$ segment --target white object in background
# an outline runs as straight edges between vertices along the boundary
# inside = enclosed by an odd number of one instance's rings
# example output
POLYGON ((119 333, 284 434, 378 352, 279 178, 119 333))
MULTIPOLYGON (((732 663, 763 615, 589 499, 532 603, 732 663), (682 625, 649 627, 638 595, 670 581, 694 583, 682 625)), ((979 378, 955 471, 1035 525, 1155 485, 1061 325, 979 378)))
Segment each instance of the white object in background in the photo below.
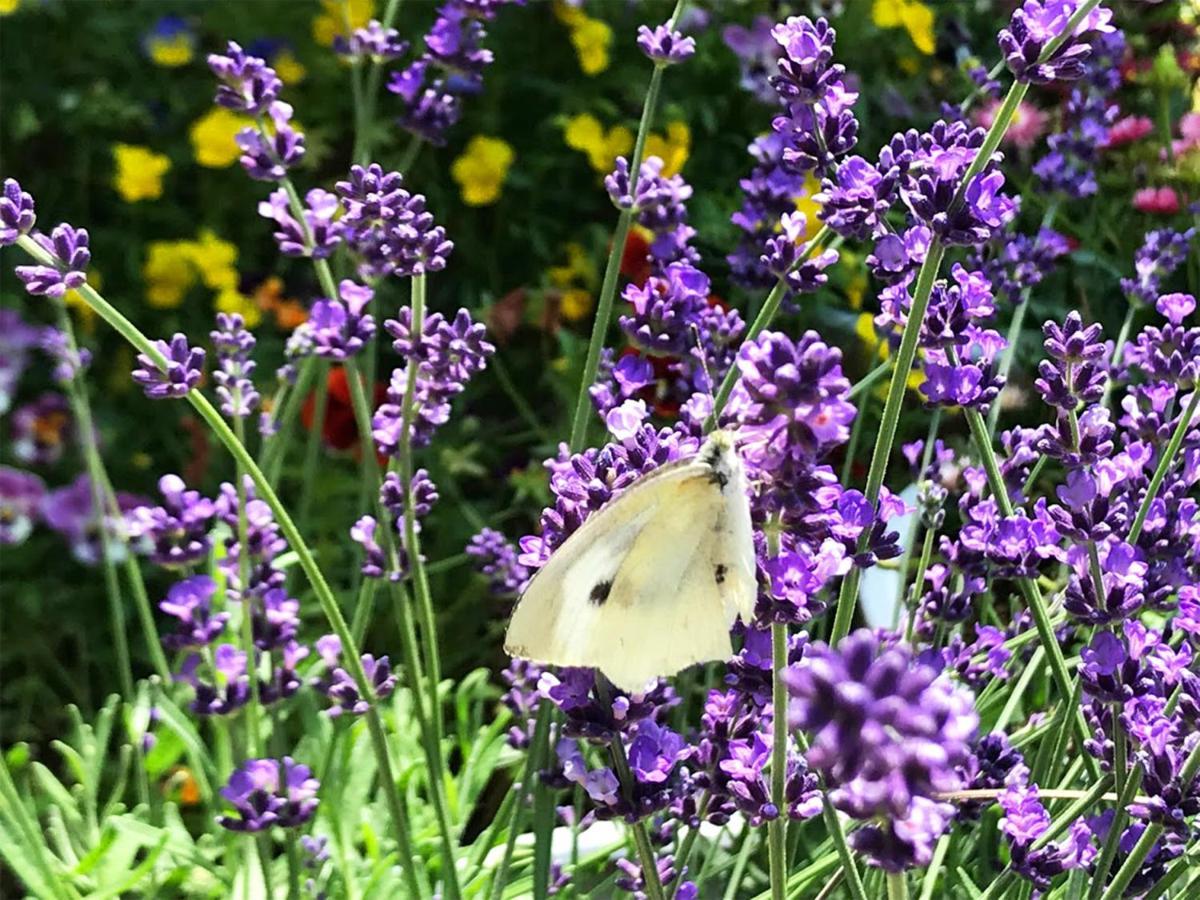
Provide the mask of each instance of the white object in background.
MULTIPOLYGON (((903 557, 890 561, 888 566, 875 565, 865 570, 860 581, 859 604, 864 619, 871 628, 893 628, 901 620, 897 608, 899 600, 900 580, 903 576, 898 566, 903 557)), ((918 515, 915 510, 917 486, 914 482, 898 494, 913 511, 893 518, 887 524, 888 529, 899 532, 899 543, 902 548, 910 546, 918 515)))

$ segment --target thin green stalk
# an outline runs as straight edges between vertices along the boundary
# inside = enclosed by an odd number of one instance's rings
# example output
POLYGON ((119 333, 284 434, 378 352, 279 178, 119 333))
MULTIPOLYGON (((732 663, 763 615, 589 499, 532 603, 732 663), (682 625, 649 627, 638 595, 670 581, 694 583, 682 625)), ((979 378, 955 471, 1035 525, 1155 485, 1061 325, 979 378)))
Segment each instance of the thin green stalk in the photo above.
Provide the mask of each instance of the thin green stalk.
MULTIPOLYGON (((1109 831, 1093 870, 1092 886, 1088 896, 1092 900, 1100 900, 1110 869, 1116 858, 1127 817, 1127 806, 1131 803, 1139 788, 1142 780, 1142 770, 1139 764, 1127 778, 1124 790, 1118 793, 1115 805, 1115 814, 1109 827, 1109 831)), ((1118 880, 1125 869, 1124 864, 1118 872, 1118 880)), ((1133 859, 1137 851, 1136 846, 1129 859, 1133 859)), ((1132 870, 1134 874, 1140 865, 1140 861, 1132 870)), ((1114 895, 1119 897, 1123 894, 1123 890, 1114 895)), ((1155 826, 1153 824, 1147 828, 1147 832, 1155 826)))
POLYGON ((840 480, 843 485, 848 485, 853 471, 853 464, 857 455, 858 448, 865 420, 865 400, 855 417, 851 429, 849 439, 846 445, 845 456, 841 472, 840 480))
POLYGON ((932 900, 938 877, 943 866, 952 837, 952 833, 948 831, 941 836, 935 846, 933 855, 924 875, 918 900, 932 900))
MULTIPOLYGON (((783 900, 786 894, 787 855, 785 838, 787 821, 785 796, 787 761, 787 694, 783 676, 788 660, 788 636, 786 623, 773 623, 771 627, 772 640, 773 688, 772 694, 773 716, 773 744, 771 766, 771 798, 779 814, 768 823, 768 840, 770 879, 773 900, 783 900)), ((776 531, 774 552, 778 554, 778 537, 776 531)))
MULTIPOLYGON (((297 561, 307 577, 324 614, 346 653, 345 665, 361 696, 371 705, 365 716, 373 734, 378 731, 378 739, 372 738, 398 843, 403 848, 412 848, 403 803, 396 786, 377 708, 375 694, 363 668, 359 652, 331 588, 293 519, 252 457, 208 399, 197 390, 192 390, 185 397, 214 435, 252 479, 258 496, 271 510, 283 536, 297 557, 297 561)), ((90 285, 84 284, 79 289, 80 294, 91 308, 139 352, 147 356, 152 363, 165 370, 168 363, 158 347, 90 285)), ((55 259, 26 234, 18 239, 18 245, 42 265, 55 265, 55 259)), ((404 871, 414 896, 419 896, 415 872, 409 864, 404 871)))
POLYGON ((316 477, 316 472, 324 430, 329 394, 329 362, 320 359, 317 366, 318 382, 315 394, 312 420, 306 442, 302 473, 302 487, 298 515, 299 520, 307 527, 316 477))
POLYGON ((319 360, 315 357, 307 357, 299 363, 295 384, 281 388, 276 397, 277 403, 272 409, 274 432, 263 440, 259 456, 259 465, 267 474, 273 486, 278 484, 280 473, 294 434, 294 423, 308 395, 319 366, 319 360), (275 414, 278 403, 282 403, 282 408, 275 414))
POLYGON ((755 829, 746 828, 743 833, 742 842, 722 900, 734 900, 738 895, 740 885, 754 849, 755 839, 758 833, 755 829))
MULTIPOLYGON (((935 528, 928 528, 925 533, 920 556, 911 591, 911 599, 908 603, 908 613, 905 632, 905 641, 911 643, 915 629, 917 619, 918 605, 925 578, 931 559, 937 532, 935 528)), ((893 618, 893 628, 895 627, 900 605, 898 602, 893 618)), ((901 574, 901 584, 904 585, 903 568, 901 574)))
MULTIPOLYGON (((700 827, 689 827, 678 851, 675 855, 675 868, 677 872, 681 873, 672 886, 668 895, 668 900, 674 900, 680 888, 684 883, 683 873, 700 832, 700 827)), ((696 817, 701 823, 705 819, 711 797, 711 790, 706 788, 697 807, 696 817)))
MULTIPOLYGON (((1110 362, 1110 371, 1117 371, 1122 359, 1124 348, 1127 344, 1136 312, 1140 308, 1140 304, 1127 295, 1127 309, 1115 343, 1110 362)), ((1115 382, 1111 376, 1107 379, 1101 401, 1101 405, 1107 407, 1115 382)))
POLYGON ((1188 872, 1195 871, 1196 875, 1179 896, 1184 897, 1191 897, 1200 895, 1200 859, 1195 852, 1185 854, 1173 862, 1164 875, 1142 896, 1141 900, 1157 900, 1167 895, 1171 888, 1188 872))
MULTIPOLYGON (((68 399, 78 425, 77 429, 89 477, 99 489, 102 499, 96 506, 97 514, 106 509, 116 516, 118 512, 115 495, 96 441, 96 432, 86 385, 77 371, 67 386, 68 399)), ((155 670, 164 683, 171 683, 171 671, 159 640, 152 610, 140 569, 132 548, 128 548, 124 560, 124 566, 134 599, 147 650, 155 670)), ((78 358, 79 351, 72 321, 64 303, 56 303, 56 309, 59 328, 66 340, 68 354, 73 358, 78 358)), ((101 528, 102 542, 109 539, 108 530, 101 528)), ((105 552, 106 565, 111 565, 105 552)), ((120 597, 119 585, 116 596, 120 597)))
MULTIPOLYGON (((908 380, 916 354, 918 337, 930 296, 945 250, 940 240, 934 239, 918 274, 911 307, 898 350, 878 435, 868 472, 865 496, 873 507, 877 502, 895 437, 908 380)), ((834 645, 848 634, 856 608, 861 569, 855 566, 844 576, 839 594, 830 641, 834 645)), ((865 529, 859 540, 859 552, 865 551, 870 539, 869 529, 865 529)))
MULTIPOLYGON (((248 589, 250 581, 250 557, 249 552, 246 477, 242 467, 238 466, 236 472, 236 486, 238 502, 237 528, 239 589, 241 604, 241 636, 247 661, 247 669, 250 674, 250 697, 246 707, 246 738, 248 755, 257 758, 261 750, 259 671, 257 652, 253 635, 253 623, 251 606, 253 599, 248 589)), ((244 420, 240 417, 234 417, 234 430, 237 440, 244 444, 244 420)))
POLYGON ((1004 731, 1014 715, 1017 707, 1025 695, 1033 678, 1039 673, 1045 661, 1045 651, 1042 646, 1038 646, 1010 693, 998 719, 993 727, 993 731, 1004 731))
MULTIPOLYGON (((372 59, 366 74, 365 83, 361 80, 351 85, 357 90, 355 106, 355 142, 352 157, 353 161, 363 165, 367 164, 371 156, 371 136, 369 126, 374 118, 383 66, 379 61, 372 59)), ((389 0, 380 21, 384 29, 392 27, 400 5, 400 0, 389 0)), ((353 74, 356 79, 362 72, 356 68, 353 74)))
POLYGON ((829 834, 832 839, 845 874, 846 886, 853 900, 867 900, 867 895, 859 872, 836 812, 826 793, 822 795, 823 815, 829 834))
MULTIPOLYGON (((907 576, 916 537, 922 524, 922 517, 918 512, 911 532, 905 541, 898 569, 899 575, 891 625, 894 630, 898 625, 900 609, 909 595, 907 576)), ((910 641, 916 617, 917 603, 922 590, 936 529, 927 528, 922 547, 922 561, 913 584, 912 595, 906 632, 910 641)), ((940 426, 942 411, 939 406, 933 410, 923 449, 921 465, 917 475, 919 484, 929 467, 940 426)), ((848 482, 843 477, 843 484, 848 482)))
MULTIPOLYGON (((419 653, 415 638, 411 633, 411 617, 407 616, 406 593, 400 585, 392 583, 391 587, 402 609, 402 635, 414 698, 414 708, 422 734, 422 745, 426 754, 430 791, 445 859, 446 890, 452 898, 460 896, 457 874, 454 836, 447 807, 441 751, 440 709, 438 705, 437 677, 426 670, 424 679, 419 677, 415 668, 419 653), (420 695, 422 681, 429 682, 431 697, 425 701, 420 695)), ((369 482, 377 486, 374 491, 381 527, 377 533, 385 553, 393 566, 398 566, 398 556, 392 531, 391 515, 382 505, 378 488, 382 481, 373 445, 366 445, 362 454, 362 464, 369 474, 369 482)), ((364 391, 360 373, 354 360, 348 359, 343 362, 357 424, 361 433, 370 435, 370 406, 364 391)), ((404 483, 406 526, 412 524, 411 472, 401 476, 404 483)), ((415 574, 419 558, 419 547, 407 546, 409 566, 415 574)), ((426 644, 436 643, 436 634, 427 633, 426 644)), ((427 666, 431 657, 436 663, 436 648, 427 653, 427 666)), ((404 418, 402 428, 403 433, 410 431, 404 418)), ((414 280, 414 297, 417 293, 416 281, 424 276, 417 276, 414 280)), ((409 388, 415 385, 416 378, 409 380, 409 388)), ((414 320, 414 328, 421 326, 414 320)))
MULTIPOLYGON (((614 300, 620 276, 620 266, 626 242, 635 212, 632 207, 619 213, 597 303, 597 308, 572 419, 569 443, 572 452, 578 452, 584 446, 591 407, 589 390, 596 378, 600 359, 611 320, 614 300)), ((645 146, 657 109, 665 65, 655 64, 644 101, 634 146, 629 163, 631 178, 637 180, 644 154, 645 146)), ((666 27, 672 27, 684 7, 686 0, 678 0, 666 27)))
POLYGON ((1169 469, 1180 449, 1200 400, 1200 385, 1194 385, 1191 398, 1178 423, 1154 472, 1129 534, 1128 542, 1135 545, 1140 537, 1152 504, 1158 493, 1169 469))
POLYGON ((519 801, 513 804, 509 821, 505 849, 492 881, 488 900, 501 900, 504 888, 508 881, 508 872, 517 839, 519 817, 536 778, 542 757, 542 750, 547 744, 551 715, 551 704, 543 699, 538 705, 534 729, 521 778, 514 792, 519 801))
POLYGON ((849 399, 853 399, 860 395, 880 380, 887 373, 891 366, 891 360, 884 360, 872 369, 860 379, 852 385, 847 396, 849 399))
POLYGON ((888 872, 886 878, 888 900, 908 900, 908 889, 907 876, 905 872, 888 872))
POLYGON ((1021 492, 1023 497, 1028 497, 1031 489, 1037 478, 1048 462, 1048 457, 1042 454, 1035 463, 1022 486, 1021 492))
MULTIPOLYGON (((1154 822, 1147 826, 1117 872, 1107 890, 1102 894, 1103 900, 1118 900, 1124 896, 1127 888, 1139 871, 1146 858, 1162 835, 1164 828, 1161 824, 1154 822)), ((1098 879, 1093 882, 1092 896, 1101 897, 1098 888, 1103 888, 1103 882, 1098 879)))

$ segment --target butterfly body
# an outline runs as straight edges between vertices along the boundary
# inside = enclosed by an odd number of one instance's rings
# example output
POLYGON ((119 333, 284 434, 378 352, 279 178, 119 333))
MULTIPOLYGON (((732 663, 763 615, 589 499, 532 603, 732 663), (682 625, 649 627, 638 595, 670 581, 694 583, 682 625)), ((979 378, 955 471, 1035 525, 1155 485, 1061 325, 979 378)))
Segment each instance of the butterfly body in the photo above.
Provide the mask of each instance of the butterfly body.
POLYGON ((594 514, 560 546, 529 583, 516 608, 506 636, 506 649, 511 655, 557 665, 597 667, 622 690, 638 691, 656 676, 671 675, 692 664, 731 656, 730 629, 737 616, 749 622, 755 603, 755 561, 745 475, 727 432, 712 434, 695 457, 669 464, 644 476, 594 514))

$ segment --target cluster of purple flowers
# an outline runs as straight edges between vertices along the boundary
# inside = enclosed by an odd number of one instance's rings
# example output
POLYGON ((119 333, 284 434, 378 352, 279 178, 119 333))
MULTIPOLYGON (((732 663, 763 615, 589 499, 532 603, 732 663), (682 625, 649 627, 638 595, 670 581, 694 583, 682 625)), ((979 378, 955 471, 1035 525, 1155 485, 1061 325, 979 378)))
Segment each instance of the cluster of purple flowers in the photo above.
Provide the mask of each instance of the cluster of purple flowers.
POLYGON ((221 796, 235 809, 233 814, 220 816, 217 822, 229 830, 243 832, 260 832, 275 826, 286 828, 297 828, 311 820, 318 806, 317 793, 320 786, 309 768, 286 756, 282 760, 270 759, 249 759, 231 775, 228 783, 221 791, 221 796))
POLYGON ((253 179, 265 181, 281 181, 290 169, 300 162, 305 153, 305 137, 292 126, 293 107, 279 99, 282 82, 275 71, 262 59, 247 52, 235 42, 229 41, 225 54, 209 54, 208 66, 219 81, 215 101, 218 105, 256 119, 258 125, 240 130, 235 139, 242 154, 240 164, 253 179))
POLYGON ((953 807, 937 799, 937 793, 962 789, 978 722, 971 695, 914 658, 906 646, 882 647, 877 636, 862 630, 844 639, 836 649, 822 646, 809 647, 802 662, 787 669, 785 677, 791 698, 791 725, 814 734, 806 761, 823 777, 832 805, 855 818, 874 821, 854 831, 850 843, 875 864, 892 871, 929 863, 934 844, 954 814, 953 807))
MULTIPOLYGON (((444 145, 446 132, 460 119, 462 96, 476 94, 482 89, 483 71, 493 62, 494 54, 482 46, 486 33, 485 22, 493 20, 499 7, 518 0, 447 0, 438 10, 434 23, 423 39, 424 51, 404 68, 392 73, 386 88, 404 104, 397 123, 416 137, 438 146, 444 145)), ((360 29, 346 46, 381 46, 384 51, 375 55, 392 60, 402 54, 394 37, 389 42, 360 29)))
POLYGON ((251 357, 257 342, 253 334, 246 329, 243 317, 239 314, 217 313, 217 328, 210 333, 215 352, 217 364, 214 374, 217 395, 221 401, 221 409, 227 417, 243 419, 251 415, 260 402, 260 396, 254 385, 253 376, 256 366, 251 357))
POLYGON ((416 380, 411 390, 412 403, 408 425, 411 445, 417 447, 427 445, 438 427, 448 421, 451 400, 463 391, 467 382, 486 367, 486 361, 496 348, 485 339, 486 327, 473 321, 466 309, 460 309, 451 321, 438 312, 424 318, 419 334, 413 332, 411 308, 400 309, 397 319, 385 321, 385 328, 393 338, 393 347, 406 363, 393 371, 388 389, 386 402, 378 407, 372 420, 374 441, 382 454, 392 455, 398 452, 403 439, 405 399, 409 392, 409 378, 416 380))

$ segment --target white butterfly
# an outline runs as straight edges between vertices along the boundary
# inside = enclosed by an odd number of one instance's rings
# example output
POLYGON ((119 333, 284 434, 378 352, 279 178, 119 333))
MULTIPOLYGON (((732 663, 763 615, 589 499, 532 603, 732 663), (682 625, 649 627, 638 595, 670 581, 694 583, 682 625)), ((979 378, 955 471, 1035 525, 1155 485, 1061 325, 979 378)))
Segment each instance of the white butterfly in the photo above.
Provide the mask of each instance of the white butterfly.
POLYGON ((747 623, 753 616, 756 594, 756 568, 745 474, 728 432, 713 433, 694 458, 671 463, 648 473, 588 519, 555 552, 529 583, 514 612, 504 646, 510 655, 556 665, 597 667, 618 687, 629 692, 642 690, 654 677, 672 675, 689 665, 731 657, 730 629, 738 615, 747 623))

